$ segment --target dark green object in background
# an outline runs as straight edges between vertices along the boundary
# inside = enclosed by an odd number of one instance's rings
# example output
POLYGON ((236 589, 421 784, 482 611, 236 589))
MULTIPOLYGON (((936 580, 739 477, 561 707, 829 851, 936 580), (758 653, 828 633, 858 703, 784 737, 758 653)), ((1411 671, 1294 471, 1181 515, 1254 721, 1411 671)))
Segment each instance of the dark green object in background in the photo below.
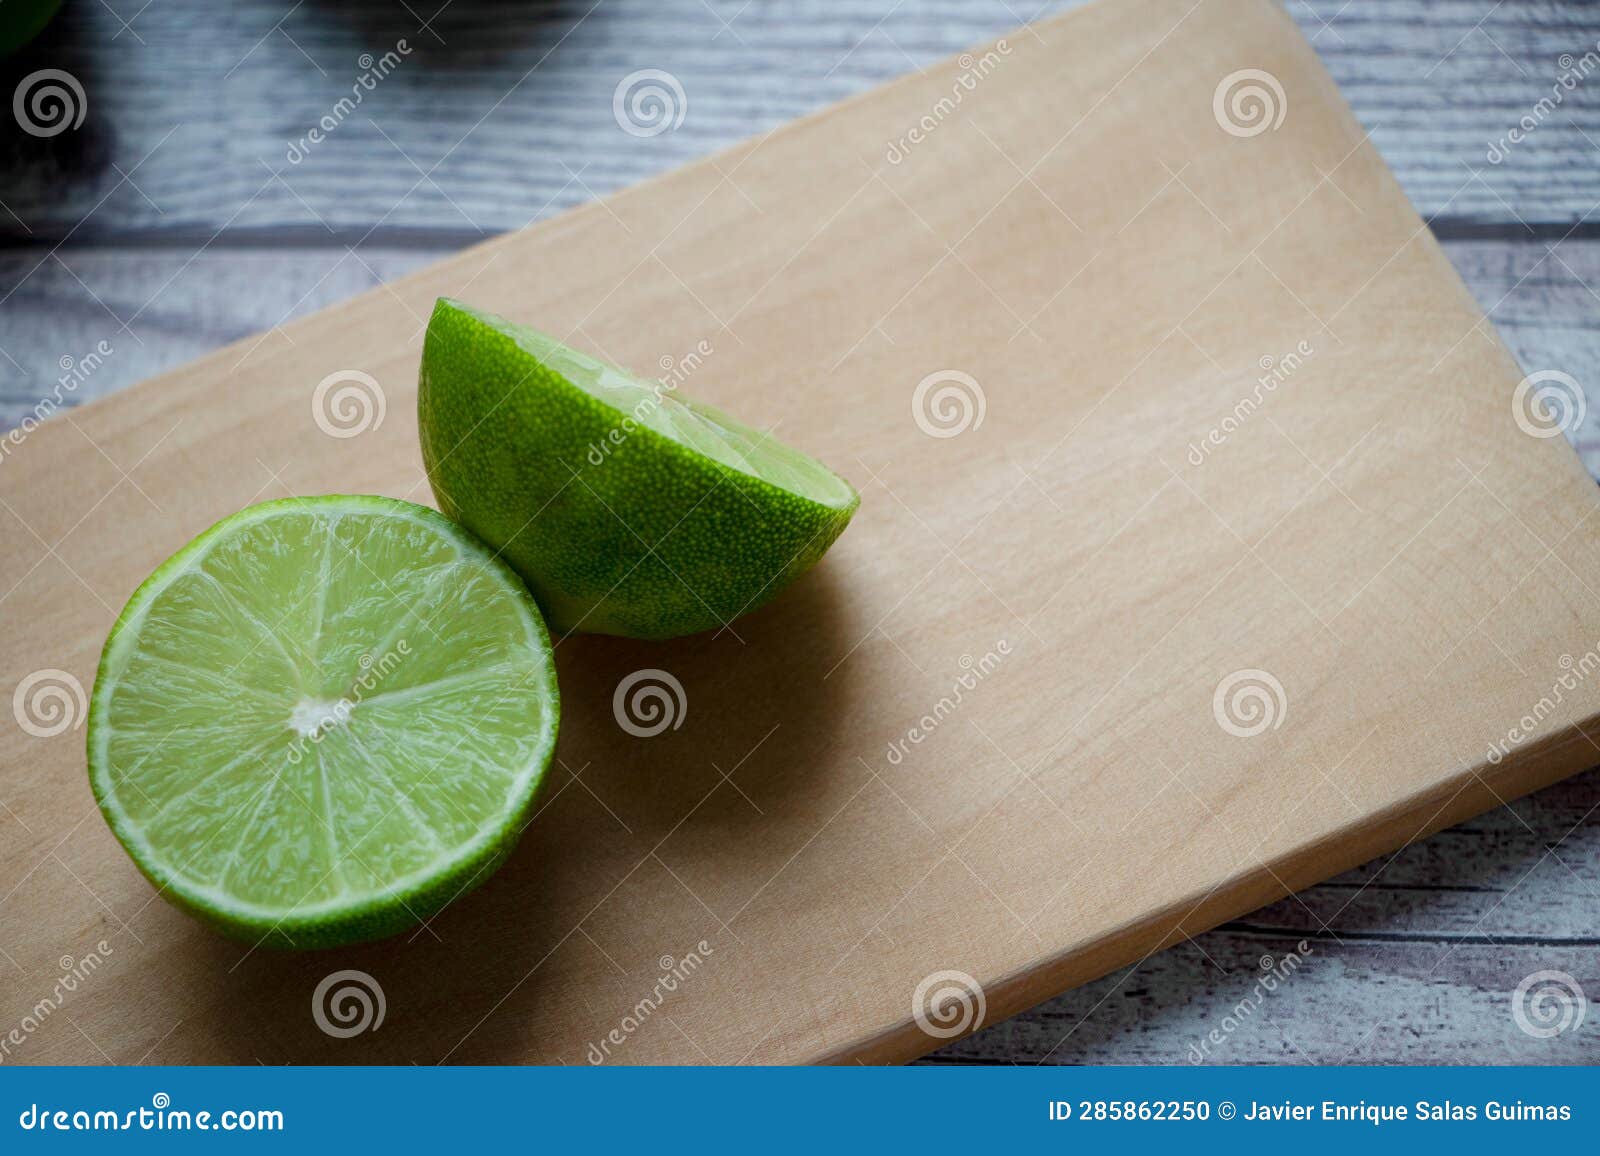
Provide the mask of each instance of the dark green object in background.
POLYGON ((0 0, 0 57, 9 56, 32 41, 49 23, 59 10, 62 0, 0 0))

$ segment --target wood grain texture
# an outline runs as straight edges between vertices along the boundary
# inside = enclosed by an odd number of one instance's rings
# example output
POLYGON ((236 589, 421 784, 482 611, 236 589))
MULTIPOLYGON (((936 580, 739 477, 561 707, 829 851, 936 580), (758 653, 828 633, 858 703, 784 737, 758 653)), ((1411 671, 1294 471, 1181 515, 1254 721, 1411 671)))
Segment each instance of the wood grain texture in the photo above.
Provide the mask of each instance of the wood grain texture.
MULTIPOLYGON (((114 352, 60 400, 66 408, 107 395, 235 341, 251 341, 281 325, 438 261, 458 250, 456 243, 413 243, 404 247, 312 245, 286 238, 281 242, 244 247, 215 246, 198 253, 176 246, 69 247, 40 264, 38 251, 0 252, 0 285, 14 289, 7 305, 0 378, 0 430, 17 426, 64 375, 60 358, 79 360, 104 340, 114 352)), ((1600 286, 1600 242, 1578 238, 1555 242, 1527 238, 1518 240, 1443 240, 1444 252, 1526 371, 1554 368, 1573 372, 1589 391, 1586 421, 1569 436, 1591 474, 1600 479, 1600 380, 1581 370, 1600 361, 1600 301, 1590 287, 1600 286)))
MULTIPOLYGON (((0 233, 14 239, 104 236, 138 228, 204 238, 215 230, 294 225, 363 234, 372 227, 498 231, 513 228, 716 151, 1071 4, 1015 4, 1005 0, 808 0, 798 3, 732 0, 569 0, 509 5, 486 0, 455 0, 421 27, 423 8, 379 0, 286 6, 273 0, 241 0, 220 13, 183 4, 125 5, 126 29, 110 4, 71 5, 53 36, 16 73, 45 60, 81 77, 92 113, 82 134, 40 142, 14 133, 1 191, 0 233), (682 84, 687 112, 678 129, 646 138, 625 135, 612 113, 619 80, 641 68, 666 70, 682 84), (380 59, 403 40, 411 52, 351 110, 338 110, 364 72, 363 57, 380 59), (297 164, 289 153, 327 115, 337 126, 297 164)), ((1593 160, 1600 133, 1600 87, 1592 79, 1571 89, 1525 141, 1491 164, 1489 148, 1557 87, 1563 54, 1579 60, 1600 40, 1600 20, 1586 0, 1493 4, 1491 0, 1295 0, 1290 7, 1423 215, 1502 222, 1513 212, 1535 223, 1571 226, 1591 209, 1593 160)))
MULTIPOLYGON (((1312 958, 1339 961, 1339 968, 1309 967, 1296 982, 1299 995, 1280 997, 1255 1026, 1232 1035, 1224 1060, 1266 1062, 1301 1056, 1318 1059, 1516 1058, 1531 1061, 1582 1056, 1582 1041, 1538 1049, 1513 1028, 1505 1002, 1519 977, 1540 966, 1561 966, 1590 983, 1582 931, 1592 920, 1594 897, 1540 867, 1543 843, 1566 836, 1559 853, 1581 873, 1592 852, 1593 776, 1548 790, 1518 808, 1539 837, 1504 810, 1403 851, 1347 911, 1332 915, 1380 864, 1280 904, 1147 962, 1132 981, 1121 972, 945 1050, 947 1058, 1179 1062, 1194 1035, 1226 1009, 1264 941, 1281 954, 1300 931, 1327 935, 1316 919, 1326 919, 1342 940, 1312 958), (1460 954, 1437 955, 1436 942, 1465 939, 1455 950, 1494 966, 1464 965, 1460 954), (1570 812, 1528 808, 1553 797, 1572 801, 1570 812), (1485 843, 1496 848, 1491 870, 1479 873, 1485 843), (1372 1032, 1353 1030, 1357 1013, 1372 1021, 1372 1032), (1516 912, 1522 924, 1496 920, 1516 912)), ((5 379, 1 403, 14 421, 35 395, 29 383, 57 357, 83 350, 130 316, 142 344, 128 336, 79 397, 106 390, 415 266, 431 237, 474 232, 452 209, 393 233, 423 242, 415 252, 385 250, 273 252, 264 232, 262 249, 243 251, 218 245, 186 265, 196 240, 164 220, 141 235, 177 250, 65 251, 25 278, 38 259, 25 249, 5 264, 23 286, 7 306, 5 338, 23 376, 5 379), (93 302, 88 286, 106 302, 110 313, 93 302)), ((1557 246, 1558 263, 1539 241, 1519 245, 1461 239, 1447 249, 1526 367, 1571 364, 1594 351, 1593 299, 1577 278, 1597 284, 1590 248, 1572 239, 1557 246)), ((1486 208, 1479 220, 1549 222, 1541 192, 1563 188, 1559 180, 1542 191, 1498 186, 1511 204, 1486 208)), ((1414 198, 1424 173, 1443 171, 1449 150, 1425 146, 1418 153, 1389 156, 1414 198)), ((1549 9, 1517 10, 1512 34, 1486 23, 1515 53, 1549 31, 1549 9)), ((1432 46, 1441 57, 1460 35, 1485 50, 1475 67, 1508 77, 1517 74, 1467 22, 1432 46)), ((624 171, 639 158, 638 142, 617 134, 609 144, 590 133, 581 147, 624 171)), ((1373 121, 1370 91, 1357 91, 1324 31, 1315 40, 1370 127, 1373 121)), ((943 34, 946 12, 908 4, 921 33, 894 37, 914 47, 943 34)), ((1400 40, 1422 43, 1451 21, 1425 21, 1415 5, 1402 5, 1414 18, 1400 40)), ((344 191, 330 186, 309 199, 328 216, 344 191)), ((1365 46, 1375 70, 1389 67, 1375 37, 1365 46)), ((1523 146, 1536 165, 1553 133, 1523 146)), ((1583 154, 1568 154, 1560 165, 1583 176, 1583 154)), ((1309 32, 1318 28, 1302 4, 1290 7, 1309 32)), ((874 57, 874 67, 893 73, 908 64, 874 57)), ((1471 197, 1445 204, 1447 237, 1451 219, 1471 197)), ((301 240, 327 231, 315 223, 297 231, 301 240)), ((760 74, 741 78, 749 90, 764 83, 760 74)), ((493 169, 472 179, 494 183, 493 169)), ((375 222, 361 221, 351 241, 375 222)), ((1332 27, 1348 33, 1344 14, 1332 27)))
POLYGON ((1589 772, 1367 864, 1048 1002, 1029 1013, 942 1049, 924 1062, 1104 1064, 1443 1063, 1594 1064, 1598 1054, 1593 1035, 1582 1031, 1538 1041, 1516 1027, 1512 994, 1526 976, 1544 970, 1564 970, 1591 993, 1600 978, 1593 913, 1600 901, 1594 881, 1600 871, 1600 826, 1594 822, 1600 772, 1589 772), (1305 942, 1304 964, 1277 990, 1251 1001, 1264 960, 1298 953, 1305 942), (1223 1032, 1223 1044, 1207 1044, 1212 1030, 1223 1032))

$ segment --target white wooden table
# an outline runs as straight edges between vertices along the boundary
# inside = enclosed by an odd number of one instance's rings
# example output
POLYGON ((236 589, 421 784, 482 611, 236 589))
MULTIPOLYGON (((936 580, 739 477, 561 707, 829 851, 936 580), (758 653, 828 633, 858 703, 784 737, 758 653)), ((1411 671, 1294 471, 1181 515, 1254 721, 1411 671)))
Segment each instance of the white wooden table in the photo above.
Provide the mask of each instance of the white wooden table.
MULTIPOLYGON (((70 0, 63 15, 31 53, 0 65, 5 94, 37 68, 64 68, 82 85, 86 109, 80 128, 44 138, 0 127, 0 430, 22 423, 54 392, 73 405, 365 289, 491 234, 521 226, 766 129, 1067 5, 1019 0, 580 0, 511 4, 474 0, 239 1, 225 7, 196 0, 70 0), (668 71, 684 90, 682 124, 653 136, 624 133, 612 111, 619 80, 644 68, 668 71)), ((1511 1013, 1512 990, 1530 973, 1558 969, 1600 998, 1600 771, 1593 771, 1297 895, 948 1047, 927 1062, 1185 1063, 1256 985, 1260 959, 1306 948, 1302 968, 1210 1049, 1203 1062, 1594 1062, 1600 1059, 1600 1011, 1582 1029, 1545 1041, 1520 1031, 1511 1013)), ((1297 0, 1289 6, 1435 233, 1526 369, 1570 372, 1590 390, 1589 416, 1574 438, 1592 473, 1600 473, 1600 12, 1593 0, 1297 0)))

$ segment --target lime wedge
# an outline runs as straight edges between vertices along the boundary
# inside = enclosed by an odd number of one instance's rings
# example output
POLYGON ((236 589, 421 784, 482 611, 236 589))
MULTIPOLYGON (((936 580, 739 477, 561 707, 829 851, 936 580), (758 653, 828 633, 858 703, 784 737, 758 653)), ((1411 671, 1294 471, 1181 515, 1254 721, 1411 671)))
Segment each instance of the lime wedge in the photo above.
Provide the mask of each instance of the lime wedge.
POLYGON ((425 465, 440 507, 497 549, 524 576, 554 629, 661 639, 720 627, 769 600, 818 561, 846 526, 860 502, 854 488, 819 462, 707 406, 677 397, 676 380, 647 382, 530 329, 448 299, 439 299, 427 329, 419 382, 419 424, 425 465))
POLYGON ((381 497, 329 496, 276 501, 248 508, 215 525, 164 563, 132 596, 105 644, 92 699, 87 738, 90 782, 109 825, 142 872, 172 901, 233 936, 288 947, 328 946, 382 937, 421 921, 485 878, 512 851, 552 754, 560 710, 549 639, 536 607, 518 578, 480 543, 432 509, 381 497))

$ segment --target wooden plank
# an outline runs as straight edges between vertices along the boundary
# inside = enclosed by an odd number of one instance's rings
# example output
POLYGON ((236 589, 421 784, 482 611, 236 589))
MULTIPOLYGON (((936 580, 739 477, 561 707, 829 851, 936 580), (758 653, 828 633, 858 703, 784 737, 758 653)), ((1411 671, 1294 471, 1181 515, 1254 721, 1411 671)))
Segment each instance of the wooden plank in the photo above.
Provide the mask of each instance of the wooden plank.
MULTIPOLYGON (((333 259, 314 251, 285 254, 270 250, 244 255, 220 252, 215 244, 169 286, 155 318, 137 326, 140 343, 121 341, 116 357, 65 401, 70 403, 154 373, 233 338, 263 329, 286 317, 311 286, 297 276, 307 269, 324 273, 333 259), (226 275, 237 264, 245 276, 226 275)), ((1445 248, 1485 308, 1516 290, 1496 316, 1498 326, 1527 369, 1541 364, 1582 365, 1593 361, 1592 335, 1586 334, 1582 306, 1592 301, 1575 277, 1596 284, 1592 264, 1562 247, 1574 277, 1546 258, 1546 271, 1528 269, 1546 255, 1540 244, 1519 247, 1488 243, 1484 262, 1473 261, 1476 244, 1447 241, 1445 248)), ((20 364, 31 372, 19 380, 0 364, 0 424, 13 424, 37 404, 39 381, 49 382, 60 349, 86 351, 106 332, 107 315, 65 271, 51 262, 23 287, 8 308, 7 321, 21 337, 7 337, 20 364), (52 332, 83 337, 53 340, 52 332)), ((166 285, 187 259, 186 250, 149 253, 85 252, 70 254, 72 271, 124 317, 139 310, 154 287, 166 285), (108 289, 111 262, 124 261, 119 292, 108 289)), ((1558 927, 1586 908, 1554 888, 1547 897, 1540 889, 1549 876, 1539 871, 1521 885, 1518 901, 1558 927)), ((1459 876, 1458 852, 1443 834, 1422 846, 1451 846, 1450 852, 1426 859, 1425 878, 1407 890, 1428 891, 1459 876)), ((342 255, 349 269, 328 274, 328 293, 314 292, 296 312, 306 312, 363 286, 367 279, 341 275, 360 268, 353 257, 342 255)), ((364 247, 361 258, 388 277, 422 262, 420 255, 364 247)), ((26 253, 3 262, 0 285, 16 284, 37 259, 26 253)), ((984 1055, 982 1041, 1003 1038, 998 1027, 955 1047, 967 1056, 984 1055)), ((1541 947, 1502 943, 1506 951, 1529 958, 1531 971, 1541 947)), ((1428 1056, 1435 1039, 1401 1035, 1428 1056)), ((1382 1005, 1388 986, 1364 985, 1371 1000, 1382 1005)), ((1391 880, 1409 861, 1403 855, 1384 875, 1391 880)), ((1593 445, 1580 444, 1592 473, 1595 468, 1593 445)), ((1441 932, 1468 930, 1445 918, 1441 932)), ((1029 1017, 1051 1020, 1051 1004, 1029 1017)), ((1291 6, 1307 29, 1307 11, 1291 6)), ((1305 894, 1308 906, 1319 909, 1312 892, 1305 894)), ((1331 38, 1325 31, 1316 37, 1319 44, 1331 38)), ((1576 836, 1562 848, 1569 856, 1576 836)), ((1390 926, 1387 935, 1407 934, 1390 926)))
MULTIPOLYGON (((292 224, 365 232, 373 226, 501 231, 670 169, 1016 28, 1037 10, 1001 0, 821 0, 777 6, 692 0, 503 6, 490 0, 455 0, 430 18, 384 0, 356 0, 337 8, 244 0, 219 17, 208 4, 166 2, 141 9, 126 32, 109 5, 73 5, 28 67, 65 67, 85 83, 90 113, 81 132, 41 141, 18 135, 0 187, 0 236, 45 238, 106 236, 129 230, 181 230, 198 243, 217 230, 292 224), (679 127, 647 138, 624 133, 612 112, 620 80, 641 69, 665 70, 682 85, 686 114, 679 127), (350 109, 339 106, 374 69, 386 74, 350 109), (334 121, 324 141, 290 154, 326 116, 334 121), (397 66, 377 64, 393 51, 397 66)), ((1600 40, 1600 24, 1586 0, 1498 6, 1478 0, 1297 0, 1289 5, 1422 214, 1501 221, 1514 212, 1542 222, 1576 223, 1594 206, 1600 91, 1589 77, 1547 113, 1535 107, 1558 87, 1563 54, 1580 61, 1600 40), (1537 116, 1538 127, 1493 164, 1490 146, 1526 116, 1537 116)), ((1069 1, 1038 5, 1037 14, 1065 10, 1069 1)))
MULTIPOLYGON (((1392 1062, 1579 1061, 1600 1046, 1592 1037, 1571 1035, 1544 1042, 1509 1033, 1510 992, 1525 975, 1560 966, 1589 987, 1588 961, 1600 900, 1581 881, 1600 877, 1600 824, 1586 821, 1600 793, 1600 772, 1590 772, 1387 856, 1153 958, 1134 974, 1120 971, 935 1052, 926 1062, 1194 1062, 1392 1062), (1244 981, 1261 954, 1292 950, 1302 934, 1312 936, 1316 957, 1279 1001, 1204 1054, 1206 1013, 1222 1019, 1254 985, 1244 981), (1316 1012, 1288 1025, 1289 1003, 1305 998, 1316 1012), (1429 978, 1422 1000, 1407 975, 1429 978), (1077 1026, 1090 1013, 1107 1024, 1077 1026), (1488 973, 1476 961, 1495 960, 1488 973)), ((9 306, 18 336, 9 352, 30 373, 0 390, 0 415, 31 412, 64 349, 90 350, 133 314, 143 313, 112 358, 66 400, 75 405, 337 301, 449 254, 447 248, 265 248, 225 251, 215 246, 192 262, 183 248, 76 250, 25 282, 9 306)), ((1590 366, 1600 359, 1600 323, 1585 285, 1600 285, 1600 243, 1577 240, 1549 249, 1544 241, 1454 241, 1442 247, 1525 368, 1590 366)), ((0 256, 0 283, 15 283, 37 257, 31 252, 0 256)), ((1596 439, 1578 438, 1590 474, 1600 472, 1596 439)), ((1589 415, 1600 414, 1600 394, 1590 380, 1589 415)))
POLYGON ((245 250, 215 247, 197 254, 186 248, 66 250, 53 255, 38 247, 0 255, 0 283, 16 289, 5 305, 6 327, 0 342, 0 426, 14 428, 45 399, 55 400, 63 376, 70 387, 59 390, 65 408, 111 393, 241 339, 257 335, 449 255, 446 249, 386 250, 272 246, 245 250), (110 349, 88 373, 62 366, 63 357, 75 365, 94 355, 103 344, 110 349))
MULTIPOLYGON (((711 718, 777 719, 798 741, 752 759, 739 784, 769 813, 753 824, 701 764, 712 752, 731 763, 762 736, 690 731, 642 797, 632 749, 607 724, 603 690, 644 656, 636 648, 584 639, 563 651, 571 713, 565 803, 490 887, 440 920, 442 943, 382 944, 347 956, 386 977, 392 1003, 417 1015, 354 1045, 364 1057, 416 1058, 434 1044, 428 1008, 488 1008, 456 1058, 550 1055, 638 995, 601 965, 646 974, 659 952, 708 920, 733 939, 704 986, 673 1003, 673 1019, 701 1051, 721 1058, 894 1057, 930 1044, 910 1026, 908 998, 935 955, 984 979, 991 1018, 1493 801, 1472 770, 1508 797, 1582 765, 1568 727, 1597 713, 1586 686, 1496 769, 1475 752, 1540 693, 1583 628, 1592 547, 1578 529, 1595 498, 1557 442, 1526 438, 1507 417, 1515 366, 1485 332, 1306 50, 1268 6, 1209 2, 1182 52, 1147 43, 1180 6, 1093 8, 1070 22, 1072 50, 1022 46, 970 107, 985 132, 940 133, 909 166, 846 183, 884 132, 948 88, 950 76, 924 76, 722 159, 750 190, 694 217, 726 183, 724 170, 700 167, 431 270, 39 429, 6 467, 6 501, 54 549, 5 559, 27 612, 5 622, 8 656, 54 645, 64 667, 89 662, 112 606, 185 522, 231 507, 261 485, 238 471, 245 450, 280 460, 283 487, 414 488, 403 371, 416 357, 397 336, 434 293, 469 283, 488 305, 561 322, 627 361, 648 365, 656 333, 729 310, 739 341, 703 382, 709 399, 766 414, 883 492, 816 582, 749 623, 745 652, 706 647, 682 656, 711 718), (1005 197, 1013 178, 985 158, 994 141, 1023 148, 1012 101, 1086 103, 1149 49, 1139 117, 1112 108, 1087 119, 1098 162, 1121 167, 1115 188, 1083 187, 1076 154, 1039 166, 1040 199, 1005 197), (1006 603, 1029 609, 1041 649, 1019 637, 1012 693, 972 700, 972 734, 942 734, 915 775, 873 763, 885 717, 913 716, 964 647, 988 646, 1024 621, 1006 603), (1147 511, 1192 437, 1270 349, 1303 331, 1350 343, 1304 365, 1271 423, 1282 437, 1240 437, 1195 480, 1147 511), (925 439, 907 419, 903 346, 975 367, 1007 402, 959 439, 925 439), (307 440, 302 381, 352 357, 394 383, 389 423, 358 448, 307 440), (1211 715, 1216 641, 1288 672, 1295 721, 1246 748, 1211 715), (1206 129, 1215 79, 1241 45, 1264 57, 1298 109, 1297 129, 1244 142, 1206 129), (1079 294, 1027 258, 1069 248, 1046 188, 1115 251, 1118 293, 1079 294), (838 345, 835 318, 885 317, 800 399, 780 387, 838 345), (917 231, 955 237, 992 219, 998 232, 920 292, 945 262, 917 231), (942 624, 895 614, 915 588, 937 575, 942 624), (1130 414, 1097 414, 1108 384, 1155 361, 1128 392, 1130 414), (1461 454, 1499 505, 1459 503, 1461 454), (1194 582, 1217 572, 1238 578, 1215 602, 1193 603, 1194 582), (1259 536, 1259 570, 1210 511, 1259 536), (1049 459, 1070 420, 1089 423, 1067 463, 1049 459), (979 555, 938 551, 982 519, 979 555), (783 247, 750 244, 780 203, 783 247), (538 990, 499 986, 544 958, 538 990), (830 975, 809 969, 820 944, 843 949, 830 975), (1017 305, 1038 310, 1009 352, 1017 305), (1064 604, 1050 607, 1063 569, 1077 574, 1064 604), (1137 838, 1113 825, 1139 799, 1137 838), (819 703, 795 694, 839 672, 819 703), (1017 462, 1030 463, 1038 495, 1019 487, 1017 462), (1325 489, 1299 454, 1338 474, 1325 489), (1233 276, 1257 249, 1265 272, 1233 276), (951 196, 951 165, 971 178, 951 196), (740 285, 763 300, 738 309, 740 285)), ((290 1016, 329 959, 246 957, 214 1004, 172 1023, 172 994, 227 965, 227 948, 149 898, 64 785, 82 764, 60 745, 36 748, 13 814, 25 834, 8 860, 10 916, 118 939, 116 998, 89 991, 73 1018, 112 1055, 330 1056, 332 1045, 290 1016)), ((680 1055, 687 1045, 661 1028, 629 1056, 680 1055)), ((36 1053, 61 1059, 89 1049, 61 1032, 36 1053)), ((46 966, 29 944, 18 970, 46 966)))
MULTIPOLYGON (((69 374, 58 364, 63 356, 78 361, 106 341, 115 352, 60 399, 65 407, 103 396, 235 341, 250 338, 445 257, 460 248, 458 235, 409 247, 311 245, 294 233, 283 244, 266 237, 246 249, 217 244, 195 255, 186 247, 73 248, 50 256, 43 246, 0 253, 0 286, 16 287, 6 307, 7 333, 0 345, 0 430, 15 427, 69 374)), ((1588 392, 1586 420, 1571 436, 1590 474, 1600 479, 1600 380, 1584 368, 1600 362, 1600 242, 1579 238, 1556 243, 1526 237, 1507 240, 1444 240, 1443 250, 1527 372, 1553 368, 1573 373, 1588 392)))
POLYGON ((1223 929, 1156 955, 1134 972, 1120 972, 1075 990, 1035 1011, 944 1049, 924 1062, 1038 1062, 1068 1064, 1336 1064, 1451 1063, 1593 1064, 1597 1051, 1592 1033, 1573 1030, 1549 1039, 1534 1039, 1520 1029, 1511 1013, 1513 991, 1532 971, 1563 970, 1591 991, 1596 974, 1594 943, 1529 950, 1500 942, 1422 945, 1365 942, 1223 929), (1275 990, 1260 993, 1263 959, 1277 969, 1291 952, 1303 961, 1275 990), (1304 939, 1311 951, 1301 957, 1298 946, 1304 939))
POLYGON ((1596 1063, 1600 1040, 1582 1030, 1539 1040, 1519 1029, 1513 1014, 1513 993, 1525 978, 1539 971, 1563 970, 1590 993, 1600 981, 1594 920, 1600 901, 1593 881, 1600 870, 1600 771, 1591 771, 1414 844, 1073 991, 935 1053, 926 1062, 1189 1064, 1203 1063, 1596 1063), (1291 953, 1298 961, 1289 980, 1269 991, 1257 988, 1266 958, 1278 974, 1291 953))

